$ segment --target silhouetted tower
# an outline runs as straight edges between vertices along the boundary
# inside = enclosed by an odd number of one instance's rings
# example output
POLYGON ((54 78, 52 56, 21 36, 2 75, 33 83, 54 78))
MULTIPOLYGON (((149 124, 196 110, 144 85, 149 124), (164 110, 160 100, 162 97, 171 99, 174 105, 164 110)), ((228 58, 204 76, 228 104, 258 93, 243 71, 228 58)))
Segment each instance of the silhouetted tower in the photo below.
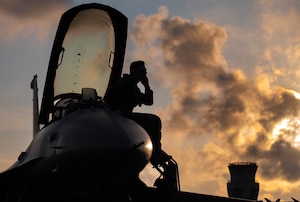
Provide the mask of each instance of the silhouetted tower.
POLYGON ((259 189, 259 183, 255 183, 255 174, 257 170, 257 164, 252 162, 239 162, 235 163, 230 163, 228 167, 230 172, 231 178, 230 182, 227 183, 227 189, 229 198, 230 197, 234 197, 248 199, 257 200, 259 189))

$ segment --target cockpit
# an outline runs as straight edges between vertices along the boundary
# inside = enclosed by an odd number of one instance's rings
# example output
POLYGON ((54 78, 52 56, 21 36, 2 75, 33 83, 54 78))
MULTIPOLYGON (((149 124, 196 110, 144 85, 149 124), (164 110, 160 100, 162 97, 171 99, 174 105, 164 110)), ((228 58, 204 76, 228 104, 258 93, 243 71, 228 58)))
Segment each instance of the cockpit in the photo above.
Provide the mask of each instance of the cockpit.
POLYGON ((47 124, 52 115, 55 119, 61 117, 63 112, 59 110, 68 107, 73 102, 84 99, 97 101, 99 103, 104 96, 109 85, 121 75, 125 51, 127 32, 127 18, 120 12, 108 6, 96 4, 86 4, 86 6, 75 7, 67 12, 62 16, 54 42, 50 59, 46 80, 39 121, 40 124, 47 124))

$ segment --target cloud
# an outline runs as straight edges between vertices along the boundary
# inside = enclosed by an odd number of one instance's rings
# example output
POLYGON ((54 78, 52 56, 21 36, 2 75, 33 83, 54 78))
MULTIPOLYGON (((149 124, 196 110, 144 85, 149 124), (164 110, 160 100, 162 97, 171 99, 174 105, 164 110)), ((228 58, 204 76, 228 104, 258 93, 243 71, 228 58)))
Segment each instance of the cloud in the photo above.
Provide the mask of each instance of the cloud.
MULTIPOLYGON (((273 56, 275 50, 265 47, 265 53, 257 60, 262 62, 265 57, 266 64, 253 66, 255 77, 248 77, 242 68, 236 68, 228 67, 228 63, 222 52, 228 40, 228 33, 225 28, 202 21, 192 21, 179 17, 169 18, 167 9, 162 7, 157 14, 146 17, 141 15, 136 18, 131 36, 133 41, 138 49, 136 55, 149 62, 154 70, 156 78, 165 87, 169 88, 172 93, 172 100, 166 109, 160 109, 159 113, 163 122, 163 144, 179 163, 183 187, 199 192, 198 188, 212 180, 224 183, 220 186, 225 187, 227 175, 226 164, 232 157, 236 156, 240 159, 245 159, 247 155, 255 156, 259 165, 259 175, 262 180, 281 180, 291 183, 299 181, 299 174, 294 171, 300 168, 297 158, 300 154, 300 148, 293 143, 298 135, 299 129, 297 125, 300 107, 300 101, 292 91, 280 85, 276 85, 277 78, 284 74, 278 74, 274 71, 270 73, 268 68, 274 66, 273 71, 279 66, 273 56), (274 131, 284 120, 288 120, 290 127, 282 126, 278 133, 274 135, 274 131), (208 180, 203 176, 212 176, 208 180), (148 54, 141 54, 148 50, 148 54), (155 29, 150 28, 150 23, 155 29)), ((215 189, 207 187, 207 189, 215 190, 213 194, 220 193, 225 194, 224 188, 215 189)), ((289 60, 299 64, 295 56, 291 56, 289 60)), ((294 45, 296 52, 298 52, 297 45, 294 45)), ((210 185, 215 186, 215 182, 210 185)), ((286 75, 281 67, 282 72, 286 75)))
POLYGON ((11 0, 5 0, 0 2, 0 22, 1 28, 0 35, 0 39, 4 41, 7 40, 11 40, 19 36, 27 38, 36 38, 43 39, 49 35, 53 30, 51 29, 56 29, 55 25, 57 25, 62 13, 67 9, 74 4, 73 0, 62 1, 60 0, 48 0, 44 1, 34 0, 25 1, 11 0))
POLYGON ((266 1, 260 1, 259 3, 261 11, 261 21, 262 19, 261 27, 263 28, 265 36, 264 35, 265 39, 271 39, 273 42, 277 43, 282 40, 292 41, 299 38, 300 31, 298 29, 294 29, 295 26, 297 26, 300 19, 300 15, 299 11, 300 5, 298 1, 282 1, 278 0, 272 1, 268 0, 266 1), (288 34, 289 36, 288 38, 284 37, 288 34))
POLYGON ((299 57, 300 31, 298 29, 294 29, 297 25, 300 19, 300 5, 298 1, 282 1, 278 0, 274 1, 266 0, 268 1, 259 1, 260 15, 260 26, 262 31, 261 34, 263 41, 261 42, 265 44, 265 52, 267 57, 272 65, 272 70, 277 73, 280 73, 277 78, 278 82, 285 86, 289 88, 293 88, 300 89, 299 81, 300 77, 299 72, 299 68, 300 64, 299 57))
POLYGON ((298 181, 300 176, 298 171, 300 167, 298 158, 300 154, 300 152, 298 148, 292 146, 291 143, 286 141, 287 140, 279 139, 272 144, 270 150, 266 151, 264 151, 264 160, 260 162, 260 167, 262 168, 260 172, 261 172, 263 176, 269 179, 274 179, 274 176, 281 176, 280 178, 286 179, 287 180, 291 182, 295 182, 298 181))

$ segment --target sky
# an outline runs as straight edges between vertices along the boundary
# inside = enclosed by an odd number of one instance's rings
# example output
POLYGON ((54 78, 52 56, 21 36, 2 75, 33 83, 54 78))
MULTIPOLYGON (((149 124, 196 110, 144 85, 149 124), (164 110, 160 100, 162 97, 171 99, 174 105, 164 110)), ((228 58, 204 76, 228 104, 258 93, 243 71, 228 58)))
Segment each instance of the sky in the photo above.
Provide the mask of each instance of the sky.
MULTIPOLYGON (((104 0, 95 2, 105 4, 117 9, 127 16, 129 21, 127 46, 123 71, 127 73, 130 62, 134 60, 145 60, 151 87, 154 91, 154 105, 136 109, 136 111, 154 113, 160 116, 162 121, 162 148, 175 159, 179 166, 181 190, 223 196, 227 196, 226 184, 230 178, 228 164, 234 162, 257 162, 258 168, 256 179, 260 184, 259 200, 265 198, 290 200, 290 196, 299 199, 300 179, 300 119, 299 115, 300 105, 300 31, 299 27, 300 15, 300 0, 185 0, 166 0, 162 1, 134 0, 104 0)), ((90 2, 82 0, 30 0, 26 1, 14 0, 5 0, 0 3, 0 131, 0 170, 3 171, 16 161, 19 154, 26 149, 32 138, 32 94, 30 83, 34 75, 38 74, 39 99, 42 100, 42 93, 52 45, 59 19, 64 12, 74 6, 90 2)), ((150 185, 155 172, 149 165, 140 176, 150 185)))

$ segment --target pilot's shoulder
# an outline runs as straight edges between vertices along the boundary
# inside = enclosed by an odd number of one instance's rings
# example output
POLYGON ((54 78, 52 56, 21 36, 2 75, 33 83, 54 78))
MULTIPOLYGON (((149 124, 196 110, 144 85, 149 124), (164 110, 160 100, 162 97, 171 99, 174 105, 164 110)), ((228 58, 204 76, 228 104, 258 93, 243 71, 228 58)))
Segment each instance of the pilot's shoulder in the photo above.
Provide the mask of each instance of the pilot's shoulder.
POLYGON ((122 85, 129 86, 134 85, 134 83, 133 79, 130 75, 126 74, 125 73, 121 79, 120 77, 120 79, 117 83, 119 84, 117 85, 122 85))

